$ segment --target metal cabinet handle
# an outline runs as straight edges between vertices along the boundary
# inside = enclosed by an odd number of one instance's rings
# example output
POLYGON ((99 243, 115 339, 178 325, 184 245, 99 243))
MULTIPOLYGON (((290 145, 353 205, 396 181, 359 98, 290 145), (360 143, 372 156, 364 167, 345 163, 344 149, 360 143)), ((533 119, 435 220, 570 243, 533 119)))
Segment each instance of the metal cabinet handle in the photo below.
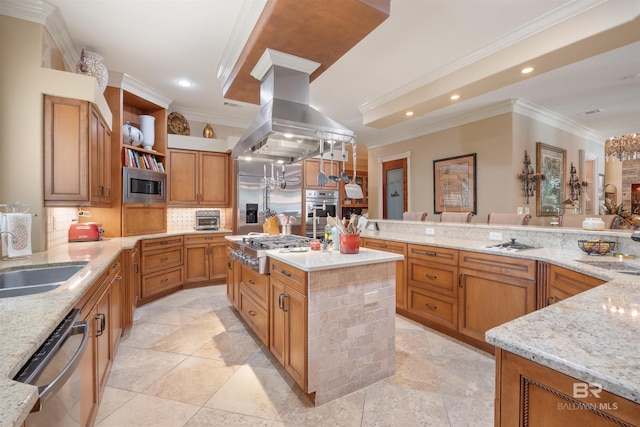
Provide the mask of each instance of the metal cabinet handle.
POLYGON ((254 316, 257 314, 252 310, 249 310, 248 313, 249 315, 254 316))
POLYGON ((425 303, 426 307, 432 310, 436 310, 437 308, 437 306, 430 304, 426 303, 426 305, 425 303))
POLYGON ((280 293, 278 297, 278 308, 281 308, 279 309, 284 310, 284 298, 285 294, 284 293, 280 293))
POLYGON ((95 319, 99 321, 99 327, 95 337, 97 337, 101 336, 104 332, 106 327, 106 318, 105 314, 101 313, 98 313, 95 318, 95 319))
POLYGON ((169 243, 168 241, 161 241, 160 243, 161 245, 165 245, 169 243))
POLYGON ((134 274, 138 274, 139 272, 139 267, 138 263, 134 263, 134 274))
POLYGON ((385 248, 388 246, 386 244, 382 244, 378 246, 381 248, 385 248))
POLYGON ((255 284, 255 281, 251 279, 247 281, 249 282, 249 283, 253 285, 255 284))
POLYGON ((115 280, 121 280, 122 278, 122 276, 121 275, 117 275, 115 278, 115 280))
POLYGON ((113 267, 113 269, 119 268, 120 266, 120 262, 117 262, 113 267))
POLYGON ((228 264, 228 268, 229 270, 233 270, 232 265, 232 263, 229 259, 228 264))
POLYGON ((288 297, 288 295, 284 294, 282 294, 283 298, 282 299, 282 308, 283 312, 288 312, 288 310, 285 306, 285 302, 288 297))
POLYGON ((288 272, 284 270, 282 270, 281 273, 282 274, 288 277, 291 277, 291 273, 288 272))
POLYGON ((459 288, 463 288, 463 283, 462 283, 464 274, 460 274, 458 280, 458 284, 459 288))
POLYGON ((555 303, 555 297, 553 296, 549 296, 547 301, 547 305, 551 305, 551 304, 555 303))
POLYGON ((425 274, 425 278, 426 277, 431 280, 436 280, 437 278, 438 277, 433 275, 427 274, 425 274))
POLYGON ((161 280, 161 283, 167 282, 169 279, 167 278, 165 278, 161 280))

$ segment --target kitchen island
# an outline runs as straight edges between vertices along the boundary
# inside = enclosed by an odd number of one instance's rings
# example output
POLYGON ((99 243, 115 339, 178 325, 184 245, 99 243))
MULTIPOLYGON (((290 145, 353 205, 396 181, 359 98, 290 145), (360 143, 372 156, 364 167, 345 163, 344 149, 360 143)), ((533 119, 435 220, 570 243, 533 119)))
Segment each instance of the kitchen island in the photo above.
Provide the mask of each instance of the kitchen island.
MULTIPOLYGON (((237 307, 242 316, 293 378, 317 406, 351 393, 393 375, 395 371, 395 264, 402 256, 375 250, 361 248, 358 254, 342 254, 337 251, 293 251, 277 249, 267 251, 270 274, 268 282, 263 284, 261 290, 257 288, 259 281, 251 269, 244 267, 239 279, 240 295, 237 307), (263 330, 264 321, 255 321, 260 315, 260 296, 265 294, 264 287, 269 287, 269 300, 266 304, 269 332, 263 330)), ((226 238, 233 242, 234 235, 226 238)))

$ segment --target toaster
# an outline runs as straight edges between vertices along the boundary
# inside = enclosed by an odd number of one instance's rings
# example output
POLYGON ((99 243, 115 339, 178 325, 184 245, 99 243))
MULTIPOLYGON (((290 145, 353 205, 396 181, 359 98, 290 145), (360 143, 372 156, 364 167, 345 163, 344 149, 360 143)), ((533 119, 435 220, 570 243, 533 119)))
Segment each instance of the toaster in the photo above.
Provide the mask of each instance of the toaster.
POLYGON ((68 242, 78 242, 95 241, 102 240, 104 232, 101 224, 93 222, 89 222, 85 223, 75 223, 71 224, 68 234, 68 242))

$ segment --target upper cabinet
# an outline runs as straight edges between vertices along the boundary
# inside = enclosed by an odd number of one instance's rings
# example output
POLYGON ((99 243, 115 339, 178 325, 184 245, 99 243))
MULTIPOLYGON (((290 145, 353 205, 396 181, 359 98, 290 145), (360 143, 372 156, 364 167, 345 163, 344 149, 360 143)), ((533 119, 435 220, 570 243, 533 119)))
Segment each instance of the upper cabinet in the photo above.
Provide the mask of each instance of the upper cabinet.
MULTIPOLYGON (((303 177, 304 189, 331 190, 339 190, 339 182, 336 182, 329 179, 326 185, 319 185, 318 178, 320 171, 320 159, 306 159, 303 164, 303 177)), ((327 177, 332 176, 340 176, 341 170, 341 162, 334 161, 332 165, 330 161, 324 160, 323 162, 322 169, 327 177)))
POLYGON ((95 206, 110 206, 112 202, 113 185, 111 171, 111 133, 108 126, 96 108, 90 102, 73 99, 44 95, 44 197, 46 206, 90 205, 95 206))
POLYGON ((222 207, 228 207, 230 202, 229 190, 230 162, 228 153, 174 149, 170 149, 168 153, 168 203, 173 206, 222 207))

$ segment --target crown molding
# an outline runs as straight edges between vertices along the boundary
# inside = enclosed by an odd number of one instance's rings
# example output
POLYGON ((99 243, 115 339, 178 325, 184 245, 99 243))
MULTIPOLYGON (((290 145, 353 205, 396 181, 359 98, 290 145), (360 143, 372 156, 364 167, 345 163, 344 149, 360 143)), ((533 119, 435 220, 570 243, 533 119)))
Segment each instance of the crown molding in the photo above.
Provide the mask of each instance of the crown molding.
MULTIPOLYGON (((215 124, 225 126, 235 127, 243 129, 243 131, 248 127, 252 119, 245 120, 239 118, 237 114, 226 114, 205 112, 188 108, 177 104, 171 104, 170 112, 178 112, 184 116, 187 120, 215 124)), ((256 115, 252 114, 252 118, 256 115)))
POLYGON ((228 81, 235 65, 247 41, 268 0, 243 0, 241 7, 231 34, 230 35, 222 55, 218 68, 217 76, 223 89, 228 81))
POLYGON ((154 104, 166 109, 168 108, 172 101, 170 97, 140 81, 124 73, 116 72, 109 70, 108 86, 111 86, 120 88, 138 96, 154 104))
POLYGON ((606 0, 586 0, 578 2, 571 2, 535 20, 500 37, 496 40, 466 56, 428 73, 411 82, 397 88, 379 97, 361 104, 358 109, 363 114, 368 111, 383 105, 448 75, 458 71, 528 38, 533 36, 582 13, 598 5, 606 2, 606 0))
POLYGON ((46 17, 43 13, 43 6, 44 2, 41 0, 3 0, 0 4, 0 14, 37 23, 44 24, 46 17))

